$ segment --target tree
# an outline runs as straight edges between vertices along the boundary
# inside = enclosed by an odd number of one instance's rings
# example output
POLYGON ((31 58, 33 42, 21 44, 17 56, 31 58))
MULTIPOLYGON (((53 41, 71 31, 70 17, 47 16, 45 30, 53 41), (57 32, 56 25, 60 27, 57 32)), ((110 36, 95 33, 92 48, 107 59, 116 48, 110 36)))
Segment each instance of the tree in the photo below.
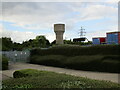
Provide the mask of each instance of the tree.
POLYGON ((4 37, 0 38, 0 42, 2 42, 2 44, 0 44, 0 49, 1 47, 3 51, 15 50, 19 50, 28 49, 36 48, 41 47, 39 48, 49 47, 50 45, 49 39, 48 41, 45 37, 46 36, 38 36, 34 39, 30 39, 29 41, 23 41, 23 43, 22 44, 15 42, 13 44, 13 40, 12 42, 11 38, 4 37))
POLYGON ((3 37, 1 38, 2 42, 2 51, 8 51, 13 49, 13 43, 11 39, 12 38, 3 37))
POLYGON ((35 40, 36 40, 38 48, 39 47, 48 47, 46 46, 50 43, 49 42, 46 38, 45 36, 41 35, 42 36, 37 36, 35 40))
POLYGON ((55 39, 52 43, 51 41, 51 46, 56 44, 56 40, 55 39))
POLYGON ((74 43, 70 40, 72 39, 68 40, 64 40, 64 44, 72 44, 74 43))
POLYGON ((23 49, 22 44, 14 42, 13 45, 13 50, 21 51, 23 49))

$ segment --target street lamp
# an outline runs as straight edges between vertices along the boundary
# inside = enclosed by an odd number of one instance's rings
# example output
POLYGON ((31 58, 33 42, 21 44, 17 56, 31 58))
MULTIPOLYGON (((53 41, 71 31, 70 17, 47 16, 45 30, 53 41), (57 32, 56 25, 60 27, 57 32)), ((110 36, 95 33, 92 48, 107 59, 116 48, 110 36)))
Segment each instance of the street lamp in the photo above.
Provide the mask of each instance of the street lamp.
POLYGON ((14 64, 17 60, 17 54, 15 52, 15 59, 14 64))

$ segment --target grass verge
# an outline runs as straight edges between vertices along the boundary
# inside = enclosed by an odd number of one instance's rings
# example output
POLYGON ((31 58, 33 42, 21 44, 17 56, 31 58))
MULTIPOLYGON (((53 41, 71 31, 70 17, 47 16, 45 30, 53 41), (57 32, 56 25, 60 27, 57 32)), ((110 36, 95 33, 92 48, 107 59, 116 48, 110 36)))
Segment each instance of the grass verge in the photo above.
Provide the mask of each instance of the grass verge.
POLYGON ((73 76, 64 74, 60 74, 52 72, 44 71, 40 71, 32 69, 26 69, 22 70, 19 70, 14 72, 14 77, 16 78, 10 79, 3 81, 3 90, 6 89, 10 89, 8 90, 12 89, 25 88, 61 88, 65 89, 76 88, 83 88, 81 89, 88 88, 120 88, 120 84, 114 83, 109 81, 95 80, 90 79, 86 78, 78 77, 73 76))

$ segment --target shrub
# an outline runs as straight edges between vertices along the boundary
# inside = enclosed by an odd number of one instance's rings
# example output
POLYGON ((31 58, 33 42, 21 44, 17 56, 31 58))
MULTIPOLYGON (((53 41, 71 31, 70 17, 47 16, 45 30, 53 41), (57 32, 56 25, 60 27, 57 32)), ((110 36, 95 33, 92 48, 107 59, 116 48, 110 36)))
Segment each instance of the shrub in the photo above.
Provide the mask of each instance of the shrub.
MULTIPOLYGON (((25 70, 20 70, 18 71, 24 74, 26 74, 27 72, 28 76, 27 77, 21 76, 21 78, 16 78, 10 79, 3 81, 3 86, 2 84, 3 89, 7 89, 11 90, 10 89, 14 90, 12 89, 25 88, 32 88, 30 89, 36 88, 40 89, 45 88, 61 88, 66 89, 75 88, 79 88, 83 89, 88 88, 94 88, 92 89, 97 88, 120 88, 120 84, 114 83, 108 81, 94 80, 86 78, 78 77, 73 76, 64 74, 60 74, 52 72, 45 71, 41 71, 30 69, 23 69, 25 70)), ((18 77, 21 75, 16 75, 16 77, 18 77)))
POLYGON ((64 63, 66 59, 66 57, 62 55, 47 55, 45 56, 34 56, 30 58, 30 63, 39 64, 45 65, 56 66, 64 67, 65 66, 64 63))
POLYGON ((57 55, 72 56, 87 55, 119 55, 120 53, 120 45, 99 45, 97 46, 91 46, 87 47, 75 46, 61 46, 53 47, 49 49, 44 50, 40 49, 35 49, 31 50, 31 56, 36 55, 44 56, 47 55, 57 55))
POLYGON ((119 57, 120 59, 120 45, 99 45, 86 47, 76 46, 67 46, 61 45, 63 46, 55 46, 51 48, 43 50, 44 49, 35 49, 31 50, 30 61, 30 63, 46 65, 62 67, 70 68, 74 69, 87 70, 95 71, 112 72, 120 72, 118 69, 119 69, 120 62, 119 57))
POLYGON ((101 61, 101 59, 104 57, 99 55, 93 55, 95 56, 91 55, 93 56, 88 56, 84 55, 86 56, 77 56, 69 58, 67 60, 65 63, 65 65, 69 68, 83 70, 95 70, 93 69, 97 70, 96 69, 99 65, 101 61))
POLYGON ((120 60, 119 61, 120 56, 118 55, 93 55, 89 56, 91 55, 76 56, 72 57, 68 57, 60 55, 48 55, 44 56, 32 56, 30 62, 31 63, 45 65, 53 66, 62 67, 74 69, 83 70, 96 71, 109 72, 113 72, 117 73, 115 72, 119 73, 120 71, 119 72, 120 60))
POLYGON ((2 58, 2 70, 7 70, 8 68, 8 58, 3 55, 2 58))
POLYGON ((34 76, 39 75, 39 73, 43 72, 41 70, 41 72, 37 70, 33 69, 24 69, 22 70, 18 70, 13 73, 13 77, 16 78, 26 77, 30 76, 30 77, 34 75, 34 76))
POLYGON ((120 61, 114 60, 116 61, 110 60, 103 60, 105 61, 101 62, 101 68, 100 66, 101 70, 99 68, 99 71, 103 71, 110 72, 120 73, 120 61))

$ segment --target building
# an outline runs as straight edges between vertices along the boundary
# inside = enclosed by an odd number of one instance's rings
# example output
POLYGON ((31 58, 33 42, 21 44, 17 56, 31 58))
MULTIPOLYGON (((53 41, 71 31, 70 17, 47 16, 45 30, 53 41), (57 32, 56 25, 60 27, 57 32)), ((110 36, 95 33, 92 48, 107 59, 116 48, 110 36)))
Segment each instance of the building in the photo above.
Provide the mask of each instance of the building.
POLYGON ((65 24, 54 24, 54 31, 56 35, 56 44, 64 44, 63 41, 63 35, 65 31, 65 24))
POLYGON ((120 32, 108 32, 107 34, 106 32, 107 36, 106 40, 107 44, 120 44, 120 32))
POLYGON ((86 40, 86 38, 84 37, 80 38, 75 38, 74 37, 73 42, 81 42, 86 40))
POLYGON ((94 45, 105 44, 106 42, 106 37, 95 37, 97 38, 92 38, 93 43, 94 45))

